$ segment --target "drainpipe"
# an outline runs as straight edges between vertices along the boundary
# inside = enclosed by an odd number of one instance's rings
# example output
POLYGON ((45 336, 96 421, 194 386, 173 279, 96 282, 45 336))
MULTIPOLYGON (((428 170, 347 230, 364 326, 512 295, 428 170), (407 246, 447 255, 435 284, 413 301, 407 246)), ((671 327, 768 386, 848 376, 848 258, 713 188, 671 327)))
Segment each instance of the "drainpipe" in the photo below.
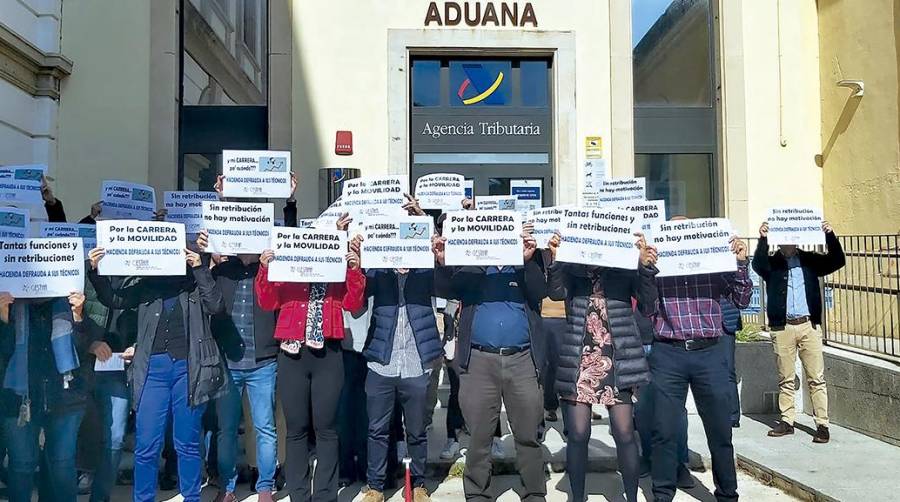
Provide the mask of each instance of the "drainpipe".
POLYGON ((783 60, 782 35, 781 30, 781 0, 777 0, 776 4, 777 40, 778 66, 777 70, 778 88, 779 116, 779 137, 781 146, 786 147, 788 143, 784 131, 784 109, 783 86, 783 78, 782 74, 783 60))

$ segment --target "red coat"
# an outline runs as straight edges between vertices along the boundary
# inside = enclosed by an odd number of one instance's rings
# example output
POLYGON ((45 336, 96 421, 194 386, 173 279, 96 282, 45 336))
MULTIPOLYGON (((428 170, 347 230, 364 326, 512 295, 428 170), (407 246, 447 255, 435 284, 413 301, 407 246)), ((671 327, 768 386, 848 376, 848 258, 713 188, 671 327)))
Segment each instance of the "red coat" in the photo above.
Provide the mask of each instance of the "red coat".
MULTIPOLYGON (((280 340, 305 340, 305 329, 307 317, 310 287, 309 283, 270 282, 268 278, 267 269, 256 275, 255 288, 258 303, 262 309, 271 311, 280 310, 278 317, 274 338, 280 340)), ((325 339, 344 339, 343 310, 358 311, 364 306, 366 277, 359 269, 353 270, 348 268, 345 283, 330 283, 327 288, 323 306, 323 332, 325 339)))

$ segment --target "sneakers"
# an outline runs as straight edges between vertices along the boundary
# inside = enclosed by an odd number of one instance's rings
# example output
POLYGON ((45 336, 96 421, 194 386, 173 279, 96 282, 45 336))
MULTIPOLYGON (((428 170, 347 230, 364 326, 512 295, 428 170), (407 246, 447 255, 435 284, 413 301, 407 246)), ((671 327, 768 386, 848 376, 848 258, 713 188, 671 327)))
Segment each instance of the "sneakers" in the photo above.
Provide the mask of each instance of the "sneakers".
POLYGON ((369 489, 365 494, 361 502, 384 502, 385 498, 383 493, 379 491, 373 489, 369 489))
POLYGON ((794 434, 794 426, 786 423, 787 422, 779 421, 768 433, 768 437, 781 437, 786 435, 790 435, 794 434))
POLYGON ((90 493, 93 482, 93 474, 89 472, 83 472, 78 475, 77 482, 78 495, 85 495, 90 493))
POLYGON ((413 491, 413 502, 429 502, 431 501, 430 497, 426 488, 422 487, 416 487, 413 491))
POLYGON ((287 354, 291 355, 295 355, 299 354, 301 347, 301 342, 298 340, 286 340, 281 342, 280 349, 287 354))
POLYGON ((492 458, 504 458, 504 452, 501 438, 494 437, 492 442, 491 453, 492 458))
POLYGON ((818 425, 816 432, 813 438, 813 443, 824 444, 830 442, 830 433, 828 427, 824 425, 818 425))
POLYGON ((687 466, 683 464, 679 464, 677 472, 677 479, 676 484, 677 488, 684 490, 689 490, 695 488, 695 482, 687 466))
POLYGON ((459 454, 460 450, 460 445, 458 441, 449 437, 444 448, 440 454, 440 458, 444 460, 450 460, 454 458, 459 454))

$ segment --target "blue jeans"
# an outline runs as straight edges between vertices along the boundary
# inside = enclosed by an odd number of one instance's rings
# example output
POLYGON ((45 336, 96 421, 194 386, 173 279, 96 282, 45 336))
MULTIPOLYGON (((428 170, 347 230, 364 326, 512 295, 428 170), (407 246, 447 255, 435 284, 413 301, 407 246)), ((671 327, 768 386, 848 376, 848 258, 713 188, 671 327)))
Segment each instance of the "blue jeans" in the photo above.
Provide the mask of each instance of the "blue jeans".
POLYGON ((75 463, 77 434, 84 411, 79 410, 57 415, 38 413, 32 414, 32 420, 22 427, 17 426, 17 417, 3 418, 3 429, 8 450, 9 461, 8 478, 8 497, 11 502, 26 502, 31 500, 34 484, 34 475, 41 456, 39 441, 41 429, 43 429, 45 440, 43 453, 48 471, 47 476, 40 476, 47 483, 46 492, 54 494, 58 500, 75 500, 77 496, 77 477, 75 463))
POLYGON ((242 416, 242 394, 245 386, 248 394, 251 415, 256 436, 257 462, 259 477, 255 487, 257 492, 264 491, 274 491, 274 480, 277 462, 276 433, 274 410, 276 379, 276 361, 272 359, 260 367, 252 370, 229 370, 233 385, 230 391, 217 400, 217 407, 219 431, 218 436, 218 468, 220 477, 223 481, 225 491, 234 493, 237 482, 238 427, 242 416))
POLYGON ((130 395, 124 372, 101 372, 96 374, 95 385, 95 400, 101 424, 103 443, 102 447, 103 457, 98 461, 92 486, 90 501, 95 502, 109 501, 110 493, 117 477, 121 456, 122 446, 130 410, 130 395))
POLYGON ((159 459, 170 414, 173 421, 173 440, 178 459, 179 488, 185 502, 199 502, 201 483, 201 458, 200 453, 201 421, 206 405, 191 407, 189 401, 189 381, 187 360, 174 360, 167 354, 155 354, 150 357, 147 377, 139 401, 136 414, 136 434, 134 480, 134 502, 151 502, 155 500, 159 459))

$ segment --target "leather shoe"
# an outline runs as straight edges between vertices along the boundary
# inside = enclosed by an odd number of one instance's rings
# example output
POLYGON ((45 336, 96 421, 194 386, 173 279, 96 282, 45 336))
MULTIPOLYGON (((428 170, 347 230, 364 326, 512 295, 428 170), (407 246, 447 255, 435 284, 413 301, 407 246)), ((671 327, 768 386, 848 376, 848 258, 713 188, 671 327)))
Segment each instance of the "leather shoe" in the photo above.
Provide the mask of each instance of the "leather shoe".
POLYGON ((781 437, 786 435, 790 435, 794 434, 794 426, 786 423, 787 422, 777 422, 779 423, 768 432, 768 437, 781 437))
POLYGON ((684 490, 689 490, 695 488, 695 482, 689 470, 686 465, 680 464, 678 467, 676 484, 677 488, 684 490))
POLYGON ((819 425, 813 438, 813 443, 823 444, 830 442, 830 435, 829 428, 823 425, 819 425))

